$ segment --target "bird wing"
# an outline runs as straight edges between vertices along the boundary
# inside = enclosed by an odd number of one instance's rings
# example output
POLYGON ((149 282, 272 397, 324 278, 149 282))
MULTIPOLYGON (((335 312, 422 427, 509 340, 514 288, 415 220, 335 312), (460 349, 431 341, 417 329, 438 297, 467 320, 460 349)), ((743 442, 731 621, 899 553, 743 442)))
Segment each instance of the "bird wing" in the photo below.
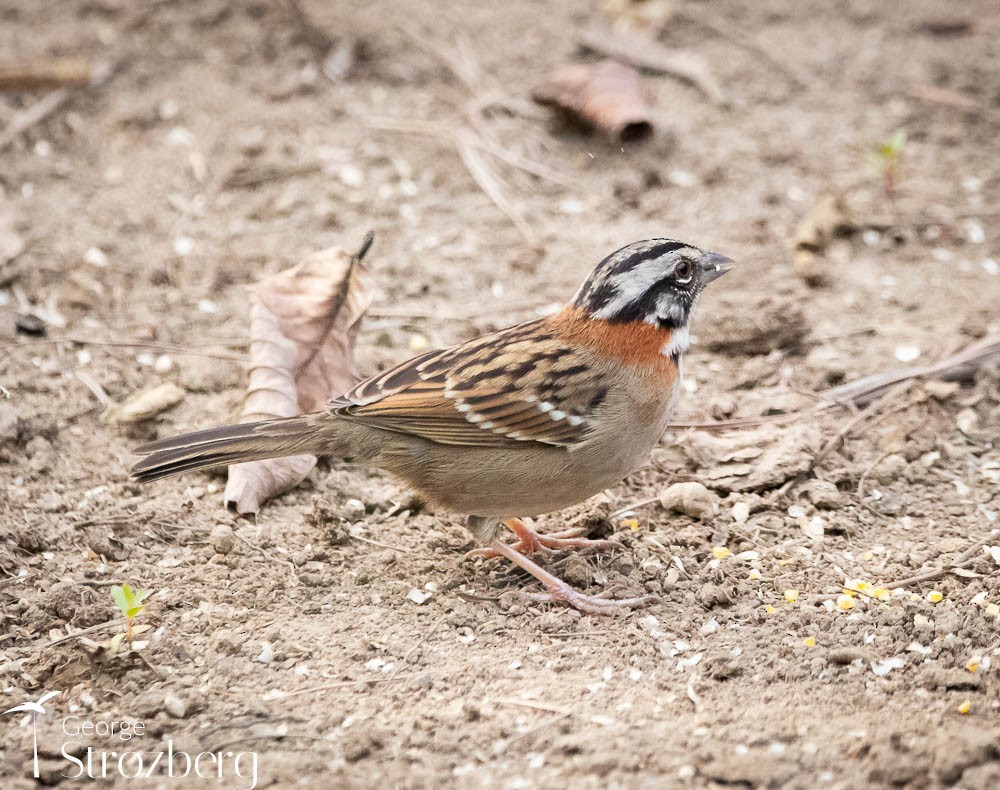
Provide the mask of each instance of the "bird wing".
POLYGON ((485 447, 508 447, 527 442, 567 448, 584 442, 591 431, 594 411, 603 403, 608 391, 597 372, 540 321, 533 321, 447 349, 423 354, 362 382, 327 406, 334 415, 381 429, 417 436, 440 444, 485 447))

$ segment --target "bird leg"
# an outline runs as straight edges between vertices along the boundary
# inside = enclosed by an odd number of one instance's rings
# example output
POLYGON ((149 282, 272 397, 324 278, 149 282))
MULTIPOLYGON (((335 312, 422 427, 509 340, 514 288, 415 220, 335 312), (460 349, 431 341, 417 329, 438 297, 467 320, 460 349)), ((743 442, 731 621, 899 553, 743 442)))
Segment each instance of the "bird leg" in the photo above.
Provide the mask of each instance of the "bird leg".
POLYGON ((612 615, 623 609, 646 606, 654 599, 650 596, 622 599, 607 599, 606 594, 590 595, 581 592, 547 571, 510 545, 495 539, 490 546, 497 556, 503 556, 539 580, 545 587, 547 591, 538 593, 524 593, 533 600, 545 602, 563 602, 585 613, 600 615, 612 615))
MULTIPOLYGON (((515 517, 503 522, 519 540, 510 547, 521 554, 546 553, 557 550, 584 548, 594 548, 598 550, 608 550, 619 547, 614 542, 603 540, 596 540, 580 537, 585 530, 581 528, 574 528, 547 534, 540 534, 515 517)), ((484 547, 469 551, 465 557, 490 559, 504 556, 494 548, 484 547)))

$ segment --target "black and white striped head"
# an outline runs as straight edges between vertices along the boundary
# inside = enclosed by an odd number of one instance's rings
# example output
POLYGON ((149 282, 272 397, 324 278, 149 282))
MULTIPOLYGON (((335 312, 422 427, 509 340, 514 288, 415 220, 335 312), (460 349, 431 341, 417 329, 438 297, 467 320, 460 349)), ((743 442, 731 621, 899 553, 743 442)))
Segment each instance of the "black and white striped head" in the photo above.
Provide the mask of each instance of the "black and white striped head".
POLYGON ((593 317, 615 323, 643 322, 672 331, 686 328, 692 308, 704 287, 730 269, 733 262, 725 256, 670 239, 653 239, 631 243, 611 254, 598 265, 574 297, 573 304, 593 317))

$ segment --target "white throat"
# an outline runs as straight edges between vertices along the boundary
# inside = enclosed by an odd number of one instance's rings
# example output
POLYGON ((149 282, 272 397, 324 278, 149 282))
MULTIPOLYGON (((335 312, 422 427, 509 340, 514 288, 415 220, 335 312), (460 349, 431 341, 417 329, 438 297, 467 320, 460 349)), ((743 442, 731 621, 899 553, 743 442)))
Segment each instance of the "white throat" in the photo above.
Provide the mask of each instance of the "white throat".
POLYGON ((681 355, 688 350, 690 343, 690 333, 688 325, 684 325, 673 330, 671 330, 670 339, 661 350, 662 355, 666 357, 672 357, 681 355))

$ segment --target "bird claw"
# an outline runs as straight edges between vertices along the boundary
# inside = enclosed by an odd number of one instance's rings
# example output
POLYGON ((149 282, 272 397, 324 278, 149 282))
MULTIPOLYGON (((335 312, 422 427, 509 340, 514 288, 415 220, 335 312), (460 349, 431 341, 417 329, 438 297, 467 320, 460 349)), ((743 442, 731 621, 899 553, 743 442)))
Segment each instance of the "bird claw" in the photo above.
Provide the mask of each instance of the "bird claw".
MULTIPOLYGON (((517 542, 508 545, 514 550, 525 555, 550 553, 561 550, 590 548, 600 551, 606 551, 619 547, 615 542, 604 540, 598 540, 580 537, 587 530, 577 527, 551 533, 538 533, 517 519, 512 519, 505 523, 517 537, 517 542)), ((465 555, 466 559, 482 558, 487 559, 497 558, 503 555, 495 549, 487 547, 473 549, 465 555)))
POLYGON ((563 585, 551 587, 545 592, 525 592, 532 601, 551 603, 565 603, 580 611, 590 614, 609 616, 626 609, 641 608, 649 605, 656 600, 655 596, 645 596, 621 599, 610 599, 607 592, 591 595, 583 593, 565 583, 563 585))

